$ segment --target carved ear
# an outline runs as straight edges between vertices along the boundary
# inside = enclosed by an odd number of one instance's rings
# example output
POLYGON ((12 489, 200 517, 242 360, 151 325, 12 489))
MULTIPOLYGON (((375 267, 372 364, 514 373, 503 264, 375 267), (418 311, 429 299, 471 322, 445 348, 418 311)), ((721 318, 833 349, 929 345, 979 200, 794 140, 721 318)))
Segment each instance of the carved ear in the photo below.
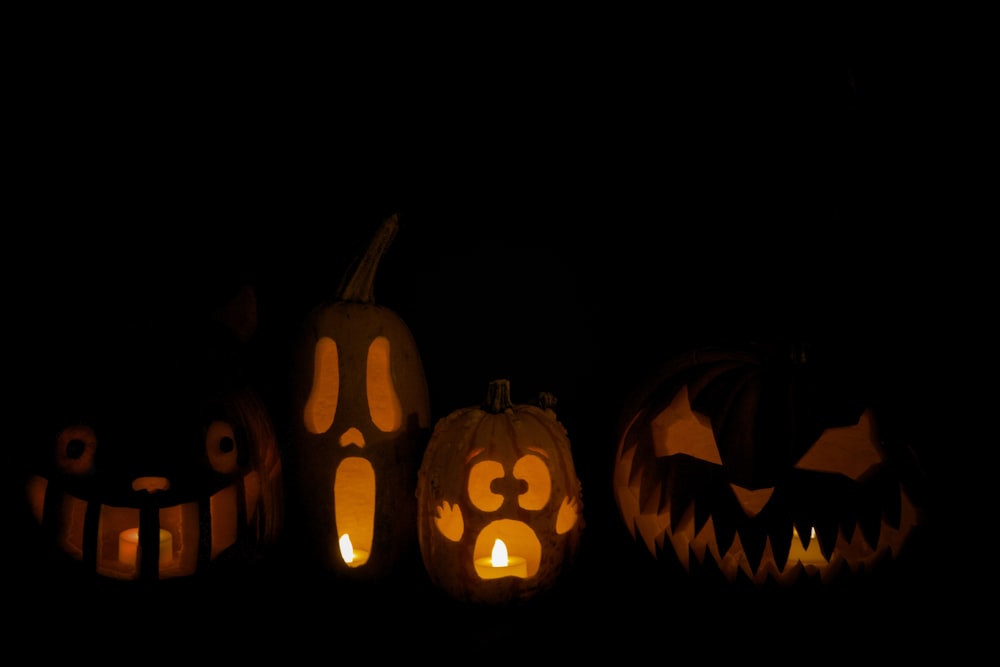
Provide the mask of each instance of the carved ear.
POLYGON ((230 300, 219 307, 215 313, 215 319, 226 327, 244 343, 248 342, 258 327, 256 293, 251 285, 244 285, 235 292, 230 300))

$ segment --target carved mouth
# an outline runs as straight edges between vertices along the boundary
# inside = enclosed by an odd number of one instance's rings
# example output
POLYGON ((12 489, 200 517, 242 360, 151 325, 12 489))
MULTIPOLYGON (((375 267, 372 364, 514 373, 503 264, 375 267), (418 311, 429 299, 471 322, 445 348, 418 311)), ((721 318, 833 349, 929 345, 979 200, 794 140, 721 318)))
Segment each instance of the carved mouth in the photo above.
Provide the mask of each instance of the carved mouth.
POLYGON ((54 540, 61 550, 102 576, 127 580, 143 578, 162 579, 194 574, 239 541, 254 522, 261 486, 256 472, 252 472, 213 494, 196 500, 161 507, 148 503, 142 507, 121 507, 83 499, 65 491, 42 476, 33 476, 28 483, 28 497, 35 519, 54 540))
POLYGON ((753 520, 719 520, 693 498, 680 502, 662 489, 643 497, 638 482, 627 478, 635 453, 634 449, 622 455, 623 464, 616 468, 616 485, 629 491, 618 496, 621 512, 631 532, 657 559, 664 550, 673 551, 683 568, 690 573, 715 569, 728 581, 747 580, 758 585, 772 581, 788 587, 805 578, 817 578, 829 583, 842 574, 852 574, 871 570, 884 560, 895 559, 920 521, 920 513, 900 484, 897 491, 886 488, 886 493, 898 494, 898 509, 850 522, 827 517, 813 526, 797 524, 790 518, 766 524, 753 520))
POLYGON ((486 525, 477 537, 473 554, 476 571, 482 579, 493 579, 509 576, 528 578, 535 576, 541 564, 541 544, 533 529, 523 522, 510 519, 494 520, 486 525), (497 539, 502 540, 511 560, 511 567, 499 568, 490 565, 493 548, 497 539), (516 558, 519 567, 512 566, 516 558))
MULTIPOLYGON (((787 529, 792 541, 766 538, 763 548, 756 556, 744 544, 737 531, 727 546, 720 539, 711 516, 696 530, 693 507, 688 508, 676 525, 664 525, 660 539, 653 538, 662 546, 668 540, 686 570, 703 567, 710 558, 729 582, 743 577, 756 584, 763 584, 770 579, 785 587, 803 578, 817 576, 824 582, 832 581, 845 567, 852 574, 873 568, 885 558, 895 558, 907 535, 917 523, 917 512, 907 496, 901 490, 901 522, 895 527, 883 518, 878 538, 871 544, 857 523, 850 535, 838 527, 835 539, 821 546, 821 542, 811 530, 808 536, 801 536, 798 528, 790 524, 787 529)), ((669 521, 670 511, 667 507, 658 519, 669 521)), ((651 536, 640 526, 639 530, 649 543, 651 536)))

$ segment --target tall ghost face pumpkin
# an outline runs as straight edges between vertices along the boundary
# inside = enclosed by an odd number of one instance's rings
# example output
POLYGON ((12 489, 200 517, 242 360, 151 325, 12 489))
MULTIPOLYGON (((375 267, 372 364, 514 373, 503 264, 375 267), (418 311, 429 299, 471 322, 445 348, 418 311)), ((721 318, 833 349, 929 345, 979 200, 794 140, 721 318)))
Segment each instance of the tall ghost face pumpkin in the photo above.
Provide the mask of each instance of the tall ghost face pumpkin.
MULTIPOLYGON (((44 538, 88 572, 118 580, 154 581, 208 573, 224 562, 247 561, 277 539, 283 526, 283 484, 281 464, 270 412, 251 381, 246 342, 256 326, 256 301, 252 288, 244 288, 206 322, 193 321, 172 311, 148 315, 123 308, 122 318, 106 321, 90 310, 62 322, 67 350, 51 350, 52 355, 65 355, 51 381, 51 402, 47 404, 50 426, 36 471, 27 481, 27 502, 44 538), (95 337, 71 349, 73 336, 83 338, 96 329, 95 337)), ((163 306, 150 296, 154 312, 163 306)))
POLYGON ((847 383, 827 383, 810 374, 805 352, 778 356, 753 349, 699 349, 678 357, 664 368, 625 412, 614 464, 614 498, 630 534, 658 560, 677 562, 689 573, 730 582, 789 586, 808 581, 825 584, 870 571, 897 558, 919 524, 919 476, 911 449, 884 437, 876 410, 847 383))
POLYGON ((373 282, 378 263, 398 230, 398 218, 393 216, 383 222, 367 250, 347 276, 335 300, 312 309, 306 318, 301 339, 297 342, 292 398, 292 438, 290 455, 299 492, 298 517, 306 549, 321 567, 356 580, 386 577, 416 554, 415 499, 416 474, 430 430, 429 395, 421 359, 413 336, 404 321, 391 309, 374 303, 373 282))
POLYGON ((508 380, 492 381, 486 401, 480 406, 459 409, 437 423, 421 465, 417 492, 419 537, 424 565, 433 583, 459 601, 502 605, 524 603, 552 588, 573 563, 584 525, 581 487, 576 475, 568 435, 552 409, 551 397, 545 394, 538 404, 512 404, 508 380))

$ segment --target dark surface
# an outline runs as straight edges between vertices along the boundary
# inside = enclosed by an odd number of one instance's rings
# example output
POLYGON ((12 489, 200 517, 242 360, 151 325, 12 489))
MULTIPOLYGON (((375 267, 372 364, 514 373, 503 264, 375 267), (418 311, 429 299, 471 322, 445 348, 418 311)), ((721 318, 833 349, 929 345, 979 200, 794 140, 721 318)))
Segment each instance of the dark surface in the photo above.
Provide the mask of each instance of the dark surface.
POLYGON ((362 587, 340 582, 301 563, 289 537, 256 561, 207 578, 140 588, 78 578, 36 544, 19 548, 31 522, 19 515, 7 551, 15 555, 13 635, 43 655, 113 654, 112 645, 147 642, 176 657, 203 641, 212 658, 331 659, 360 636, 373 643, 349 654, 476 664, 472 647, 487 646, 493 658, 523 645, 542 646, 551 659, 617 650, 619 659, 674 661, 677 655, 797 661, 916 658, 943 647, 955 656, 968 645, 947 624, 964 611, 965 547, 954 546, 953 513, 970 509, 958 500, 941 378, 952 358, 952 345, 927 322, 957 321, 940 257, 942 238, 924 238, 912 222, 937 210, 908 127, 925 117, 910 105, 924 87, 927 61, 877 57, 858 42, 815 58, 753 57, 683 69, 671 79, 575 72, 554 88, 540 72, 519 84, 486 76, 463 104, 427 108, 440 92, 426 85, 359 96, 380 112, 347 105, 357 115, 330 121, 292 91, 261 137, 252 132, 267 115, 231 114, 212 122, 167 123, 162 133, 118 122, 102 126, 117 139, 101 147, 95 134, 70 125, 52 129, 23 176, 34 207, 22 218, 31 288, 12 280, 16 355, 14 465, 18 482, 27 471, 46 412, 45 396, 60 374, 50 352, 68 340, 85 341, 151 304, 190 313, 246 281, 258 291, 259 326, 253 342, 260 388, 282 428, 288 345, 305 309, 332 297, 346 268, 384 216, 399 212, 402 229, 380 266, 374 297, 406 320, 421 348, 435 419, 482 400, 488 381, 508 377, 515 402, 544 390, 556 394, 583 485, 586 527, 578 561, 555 592, 518 609, 470 608, 443 598, 426 580, 419 559, 405 565, 397 579, 362 587), (618 418, 629 393, 672 354, 696 343, 805 340, 888 404, 930 475, 927 521, 912 549, 893 571, 858 584, 791 592, 701 587, 655 564, 628 536, 613 504, 609 482, 618 418), (437 644, 449 636, 460 646, 451 653, 437 644), (342 152, 341 136, 358 152, 342 152))

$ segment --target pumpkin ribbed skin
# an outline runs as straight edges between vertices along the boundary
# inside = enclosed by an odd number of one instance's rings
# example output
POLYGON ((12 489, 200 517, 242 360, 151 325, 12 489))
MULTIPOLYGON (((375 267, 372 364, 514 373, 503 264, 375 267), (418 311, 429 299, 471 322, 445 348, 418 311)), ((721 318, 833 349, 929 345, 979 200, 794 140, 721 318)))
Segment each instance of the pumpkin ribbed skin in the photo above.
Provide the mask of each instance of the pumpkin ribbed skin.
POLYGON ((394 215, 383 222, 366 251, 345 278, 334 300, 317 305, 307 314, 294 352, 291 394, 291 435, 287 460, 297 493, 294 515, 290 517, 308 560, 326 570, 355 581, 386 578, 417 557, 415 480, 431 427, 429 393, 420 354, 409 327, 395 311, 374 302, 373 285, 378 263, 396 233, 399 221, 394 215), (369 555, 366 563, 347 565, 341 553, 339 539, 346 534, 369 555))
POLYGON ((715 572, 729 582, 744 581, 760 586, 776 583, 787 587, 809 579, 827 582, 872 569, 896 558, 920 521, 917 467, 911 450, 882 438, 878 416, 865 397, 848 386, 812 375, 802 350, 788 356, 765 354, 759 349, 705 349, 682 355, 667 364, 624 412, 614 462, 613 488, 620 515, 633 537, 655 558, 679 563, 687 573, 715 572))
POLYGON ((551 589, 574 561, 584 525, 580 483, 575 472, 568 434, 545 399, 539 405, 510 403, 508 380, 493 381, 485 404, 457 410, 437 422, 419 472, 417 492, 418 510, 418 535, 424 564, 432 583, 459 601, 487 604, 517 604, 551 589), (482 579, 474 562, 490 556, 490 547, 498 536, 508 545, 510 553, 526 557, 525 575, 482 579))
POLYGON ((255 330, 255 293, 248 285, 212 311, 213 319, 205 321, 200 313, 168 309, 149 316, 145 310, 122 312, 123 321, 92 322, 93 332, 103 334, 79 348, 71 344, 55 352, 62 360, 47 402, 46 432, 36 469, 26 481, 27 502, 44 538, 73 560, 73 569, 112 580, 150 582, 206 575, 256 561, 281 536, 284 525, 284 481, 276 432, 269 409, 256 387, 246 340, 255 330))

